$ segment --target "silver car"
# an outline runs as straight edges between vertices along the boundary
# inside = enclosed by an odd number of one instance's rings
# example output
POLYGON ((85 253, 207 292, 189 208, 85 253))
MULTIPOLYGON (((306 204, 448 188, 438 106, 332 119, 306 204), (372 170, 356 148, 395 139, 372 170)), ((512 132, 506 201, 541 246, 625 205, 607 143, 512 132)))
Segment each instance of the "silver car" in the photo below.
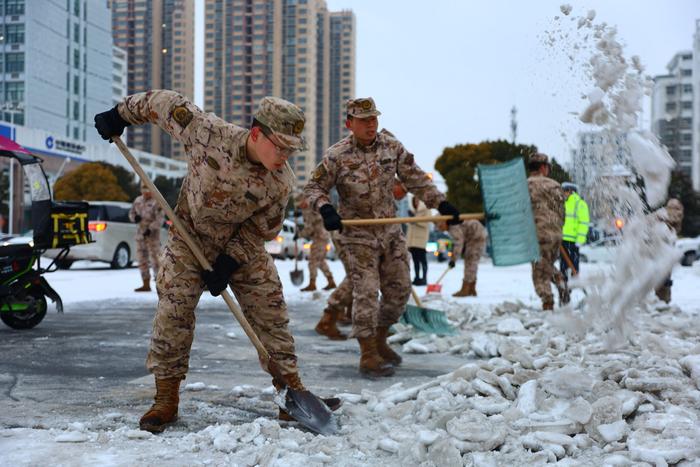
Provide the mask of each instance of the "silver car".
MULTIPOLYGON (((135 237, 138 226, 130 221, 128 216, 132 203, 109 201, 89 201, 89 230, 93 240, 91 244, 73 246, 66 257, 57 262, 57 266, 62 269, 69 269, 75 260, 88 260, 106 262, 114 269, 120 269, 130 267, 136 253, 135 237)), ((48 249, 43 256, 54 258, 60 253, 61 249, 48 249)), ((167 230, 164 226, 160 232, 161 244, 164 244, 167 237, 167 230)))

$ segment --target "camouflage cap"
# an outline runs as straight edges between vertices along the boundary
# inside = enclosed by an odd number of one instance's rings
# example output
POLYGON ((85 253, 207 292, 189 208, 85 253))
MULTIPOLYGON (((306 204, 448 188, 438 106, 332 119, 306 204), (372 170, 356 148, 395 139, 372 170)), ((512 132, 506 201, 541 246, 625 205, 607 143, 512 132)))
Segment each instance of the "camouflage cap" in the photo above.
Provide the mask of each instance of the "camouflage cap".
POLYGON ((304 139, 301 135, 304 129, 305 121, 304 112, 297 106, 290 102, 280 98, 268 96, 263 98, 260 102, 254 117, 257 121, 269 128, 279 140, 283 144, 290 148, 297 150, 303 150, 306 146, 304 139))
POLYGON ((546 154, 542 153, 534 153, 536 154, 532 154, 529 158, 529 162, 534 163, 532 162, 537 162, 541 163, 550 164, 549 158, 546 154))
POLYGON ((346 104, 347 108, 347 114, 355 118, 364 118, 381 115, 381 113, 377 110, 375 102, 370 96, 366 98, 349 99, 346 104))

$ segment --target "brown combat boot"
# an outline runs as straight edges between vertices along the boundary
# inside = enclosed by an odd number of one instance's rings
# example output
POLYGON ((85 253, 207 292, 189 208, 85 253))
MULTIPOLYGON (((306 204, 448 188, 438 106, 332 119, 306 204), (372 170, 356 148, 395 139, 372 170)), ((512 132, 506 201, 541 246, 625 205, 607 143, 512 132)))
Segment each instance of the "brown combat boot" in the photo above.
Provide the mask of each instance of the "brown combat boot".
MULTIPOLYGON (((287 387, 299 391, 306 391, 306 389, 303 385, 298 374, 299 373, 291 373, 284 376, 287 387)), ((321 400, 331 411, 335 411, 342 405, 342 401, 338 398, 321 398, 321 400)), ((279 407, 278 419, 282 421, 294 421, 295 419, 289 415, 286 411, 279 407)), ((273 378, 273 386, 279 391, 284 386, 274 379, 273 378)))
POLYGON ((662 301, 668 304, 671 300, 671 287, 669 286, 664 285, 660 287, 655 291, 657 297, 662 301))
POLYGON ((163 431, 167 425, 174 423, 177 419, 179 399, 179 386, 182 378, 155 378, 156 388, 155 402, 151 407, 141 418, 139 424, 140 429, 146 431, 153 433, 159 433, 163 431))
POLYGON ((393 350, 388 344, 387 339, 389 332, 389 327, 378 327, 376 337, 377 346, 377 350, 382 359, 395 367, 400 365, 402 362, 402 357, 393 350))
POLYGON ((360 373, 370 376, 392 376, 395 372, 394 367, 383 359, 378 352, 376 336, 373 336, 365 338, 358 338, 361 354, 359 369, 360 373))
POLYGON ((318 290, 316 288, 315 280, 310 280, 309 284, 304 288, 303 287, 300 291, 304 292, 307 291, 314 291, 318 290))
POLYGON ((543 300, 542 307, 543 311, 549 311, 553 310, 554 306, 554 301, 552 297, 543 300))
POLYGON ((469 283, 463 280, 461 289, 452 295, 454 297, 465 297, 470 295, 470 292, 469 283))
POLYGON ((476 285, 476 281, 472 282, 469 282, 468 285, 469 287, 468 296, 477 296, 476 285))
POLYGON ((323 315, 317 325, 316 324, 315 330, 318 334, 323 335, 327 337, 331 340, 346 340, 347 336, 340 331, 337 327, 336 323, 336 319, 337 313, 332 311, 324 311, 323 315))
POLYGON ((328 278, 327 277, 328 283, 323 289, 324 290, 331 290, 337 287, 336 282, 335 284, 334 280, 332 276, 328 278))
POLYGON ((151 291, 150 284, 150 279, 143 279, 143 285, 140 287, 133 290, 136 292, 149 292, 151 291))

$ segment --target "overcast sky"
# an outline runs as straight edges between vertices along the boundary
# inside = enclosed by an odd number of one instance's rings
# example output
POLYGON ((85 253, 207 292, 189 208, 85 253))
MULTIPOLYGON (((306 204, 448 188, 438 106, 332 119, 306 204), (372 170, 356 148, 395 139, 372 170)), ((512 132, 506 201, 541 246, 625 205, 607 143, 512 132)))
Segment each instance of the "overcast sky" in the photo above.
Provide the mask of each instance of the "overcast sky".
MULTIPOLYGON (((575 22, 553 19, 561 14, 560 5, 567 3, 574 7, 571 16, 585 15, 589 10, 596 10, 595 23, 604 22, 618 27, 618 36, 626 45, 626 56, 639 55, 649 75, 664 74, 669 61, 677 51, 691 49, 696 20, 700 18, 700 0, 589 0, 585 1, 457 0, 327 0, 329 10, 353 9, 357 23, 357 96, 373 96, 382 114, 379 125, 390 129, 416 156, 418 164, 432 172, 435 160, 446 146, 499 138, 510 139, 510 109, 517 106, 518 142, 537 145, 539 149, 566 163, 570 160, 570 148, 576 144, 576 114, 585 107, 580 97, 591 89, 582 69, 570 69, 569 54, 575 53, 573 36, 547 47, 545 40, 556 30, 576 31, 575 22)), ((199 49, 200 65, 196 66, 198 76, 202 74, 201 53, 199 49)), ((643 115, 648 128, 650 115, 643 115)), ((198 17, 202 18, 200 1, 198 17)))

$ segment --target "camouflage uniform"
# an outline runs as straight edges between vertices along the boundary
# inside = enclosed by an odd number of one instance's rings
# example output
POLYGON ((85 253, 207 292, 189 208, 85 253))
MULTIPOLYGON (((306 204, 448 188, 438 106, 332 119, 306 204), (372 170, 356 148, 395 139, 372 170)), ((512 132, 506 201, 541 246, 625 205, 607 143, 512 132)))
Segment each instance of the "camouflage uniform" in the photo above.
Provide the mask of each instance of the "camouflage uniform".
MULTIPOLYGON (((684 214, 684 210, 683 206, 678 199, 670 198, 666 204, 665 209, 657 211, 656 215, 658 219, 664 222, 678 235, 680 234, 684 214)), ((671 301, 671 291, 673 282, 670 274, 664 281, 655 291, 656 294, 659 299, 668 303, 671 301)))
POLYGON ((136 222, 136 216, 140 217, 135 238, 137 247, 136 251, 136 255, 142 279, 146 282, 150 281, 149 265, 152 266, 156 278, 159 270, 159 258, 161 246, 160 239, 160 230, 164 220, 164 214, 155 198, 151 197, 147 198, 140 194, 134 201, 131 209, 129 213, 129 218, 132 222, 136 222))
POLYGON ((474 283, 477 279, 478 264, 486 242, 487 236, 486 230, 482 224, 476 220, 470 220, 457 225, 453 225, 449 227, 449 232, 453 240, 453 259, 456 260, 460 256, 464 258, 464 275, 463 280, 468 283, 474 283))
POLYGON ((349 273, 350 271, 346 250, 341 241, 337 238, 337 234, 332 234, 336 255, 343 265, 346 275, 338 286, 331 294, 328 299, 326 308, 323 312, 332 312, 342 316, 352 305, 353 288, 349 273))
MULTIPOLYGON (((544 304, 553 303, 553 296, 550 283, 554 283, 559 292, 560 298, 568 295, 565 281, 562 274, 554 264, 559 255, 559 251, 562 240, 562 229, 565 213, 565 196, 560 184, 551 178, 538 174, 531 174, 528 179, 528 186, 540 250, 540 259, 532 264, 532 278, 536 292, 544 304)), ((530 160, 541 158, 548 163, 548 157, 539 153, 531 156, 530 160)))
MULTIPOLYGON (((370 146, 361 146, 353 135, 348 136, 329 148, 304 189, 304 194, 312 207, 317 210, 322 206, 330 203, 329 192, 335 185, 339 195, 339 215, 344 219, 362 219, 395 217, 396 211, 392 190, 395 176, 413 193, 430 207, 437 207, 445 198, 432 183, 428 175, 415 164, 414 157, 398 140, 386 133, 379 133, 370 146)), ((405 238, 399 225, 343 227, 338 237, 347 255, 347 265, 353 288, 353 327, 351 335, 358 338, 374 337, 377 327, 388 327, 397 322, 404 310, 411 291, 408 253, 405 238), (381 301, 377 295, 381 290, 381 301)), ((372 99, 357 99, 348 103, 348 114, 363 118, 354 106, 363 104, 362 111, 369 110, 371 115, 379 115, 372 99)))
MULTIPOLYGON (((276 237, 282 226, 286 204, 294 182, 294 175, 288 164, 273 172, 247 158, 246 145, 249 131, 227 122, 211 113, 205 113, 180 94, 170 91, 150 91, 129 96, 117 107, 123 119, 133 124, 154 123, 184 144, 189 157, 188 172, 183 182, 175 212, 199 243, 206 258, 211 262, 221 253, 231 256, 241 265, 231 276, 229 284, 245 316, 270 354, 278 362, 283 374, 297 374, 294 341, 288 329, 288 316, 281 283, 272 258, 265 250, 263 243, 276 237)), ((171 229, 162 256, 161 268, 157 280, 159 300, 146 367, 158 378, 184 378, 187 371, 195 324, 194 311, 204 287, 202 268, 175 228, 171 229)), ((305 118, 300 109, 280 99, 264 98, 255 117, 274 130, 275 136, 291 147, 299 144, 305 118), (277 133, 283 127, 287 134, 277 133)))
POLYGON ((311 241, 308 263, 310 279, 311 283, 315 283, 317 275, 317 270, 320 268, 329 283, 333 281, 332 275, 325 259, 327 251, 326 248, 329 242, 330 237, 323 225, 323 221, 320 214, 309 206, 302 209, 302 214, 304 221, 304 226, 299 235, 310 239, 311 241))

